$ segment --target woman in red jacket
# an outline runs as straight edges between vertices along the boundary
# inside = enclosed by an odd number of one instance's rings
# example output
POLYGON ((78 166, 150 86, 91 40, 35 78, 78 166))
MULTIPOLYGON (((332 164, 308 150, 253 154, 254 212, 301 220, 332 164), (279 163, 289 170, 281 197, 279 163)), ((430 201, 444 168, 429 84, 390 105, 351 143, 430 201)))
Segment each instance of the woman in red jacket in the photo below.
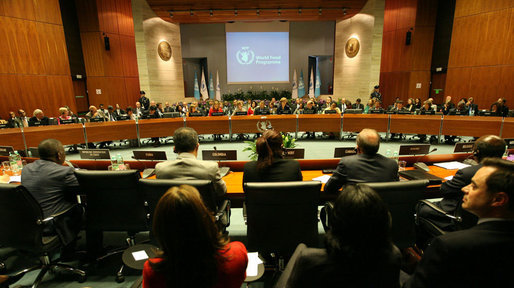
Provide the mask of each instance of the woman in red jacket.
POLYGON ((153 223, 153 232, 160 245, 161 251, 157 258, 150 259, 145 263, 143 273, 143 288, 170 287, 178 288, 187 287, 219 288, 223 287, 230 288, 240 288, 245 278, 245 274, 248 261, 246 247, 240 242, 233 242, 229 243, 227 238, 217 230, 212 214, 203 203, 199 193, 193 186, 183 185, 179 187, 173 187, 164 194, 156 206, 153 223))

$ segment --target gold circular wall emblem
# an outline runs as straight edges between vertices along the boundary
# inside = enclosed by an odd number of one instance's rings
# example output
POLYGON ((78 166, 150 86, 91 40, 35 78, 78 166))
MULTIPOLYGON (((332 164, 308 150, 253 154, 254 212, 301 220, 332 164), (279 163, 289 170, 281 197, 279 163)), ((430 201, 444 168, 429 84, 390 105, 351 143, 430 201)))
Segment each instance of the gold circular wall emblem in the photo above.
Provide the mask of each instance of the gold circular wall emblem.
POLYGON ((159 55, 162 60, 166 61, 170 60, 172 53, 171 47, 169 43, 166 41, 161 41, 158 45, 158 53, 159 55))
POLYGON ((356 38, 350 38, 346 43, 345 49, 347 57, 351 58, 355 57, 358 53, 360 48, 360 44, 358 39, 356 38))

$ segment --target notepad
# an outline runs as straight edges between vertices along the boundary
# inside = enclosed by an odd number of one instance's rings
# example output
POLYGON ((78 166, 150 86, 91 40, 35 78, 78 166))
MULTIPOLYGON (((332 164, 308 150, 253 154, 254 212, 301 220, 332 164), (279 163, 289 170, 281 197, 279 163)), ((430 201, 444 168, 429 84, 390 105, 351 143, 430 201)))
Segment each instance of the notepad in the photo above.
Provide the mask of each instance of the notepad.
POLYGON ((257 276, 258 274, 258 268, 259 264, 262 264, 263 262, 258 256, 258 252, 249 252, 248 255, 248 263, 246 271, 247 278, 249 276, 257 276))
POLYGON ((449 170, 466 168, 472 165, 465 164, 457 161, 450 161, 452 162, 447 162, 435 163, 434 165, 439 167, 444 168, 449 170))
POLYGON ((330 178, 332 176, 328 175, 324 175, 311 179, 314 181, 319 181, 323 183, 327 183, 327 182, 330 178))
POLYGON ((139 250, 141 251, 132 252, 132 255, 135 261, 137 261, 144 260, 149 258, 147 253, 143 250, 139 250))

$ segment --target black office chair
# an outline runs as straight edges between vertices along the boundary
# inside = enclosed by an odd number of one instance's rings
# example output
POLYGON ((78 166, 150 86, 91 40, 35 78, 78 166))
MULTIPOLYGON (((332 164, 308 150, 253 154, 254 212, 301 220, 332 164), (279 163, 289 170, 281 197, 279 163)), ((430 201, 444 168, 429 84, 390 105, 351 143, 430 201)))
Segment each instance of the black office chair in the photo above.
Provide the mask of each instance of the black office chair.
POLYGON ((58 235, 48 236, 44 236, 43 231, 45 224, 53 222, 55 217, 44 218, 41 208, 37 202, 27 190, 23 186, 19 186, 7 184, 0 184, 0 246, 7 247, 12 247, 20 251, 27 252, 36 255, 40 258, 40 264, 36 266, 28 268, 14 274, 2 278, 2 287, 12 284, 17 281, 28 272, 35 270, 41 269, 32 286, 36 287, 42 282, 43 278, 48 271, 58 267, 62 268, 78 276, 78 281, 83 283, 86 279, 86 273, 67 264, 60 263, 58 259, 52 261, 51 257, 53 253, 57 252, 62 245, 58 235))
POLYGON ((462 208, 462 201, 458 202, 455 212, 452 214, 448 213, 432 202, 426 199, 418 201, 416 208, 415 222, 416 226, 417 240, 418 247, 425 248, 433 238, 451 232, 470 228, 476 225, 478 220, 477 216, 470 213, 462 208), (428 211, 423 213, 419 210, 428 211), (431 214, 426 212, 431 211, 431 214))
MULTIPOLYGON (((430 180, 424 180, 398 181, 394 182, 364 183, 374 189, 382 198, 386 203, 392 216, 392 240, 400 249, 412 247, 416 242, 415 227, 415 206, 417 202, 423 198, 423 193, 430 180)), ((328 223, 323 223, 325 227, 330 227, 332 211, 333 211, 333 203, 327 202, 325 205, 328 223)), ((339 193, 344 193, 344 189, 339 193)))
MULTIPOLYGON (((101 233, 104 231, 122 231, 128 233, 127 243, 129 247, 135 245, 135 234, 144 231, 148 231, 147 212, 143 195, 138 188, 138 182, 140 178, 140 173, 136 170, 114 171, 94 171, 78 170, 74 172, 80 184, 81 193, 86 196, 86 217, 87 215, 86 228, 88 233, 101 233)), ((121 254, 127 247, 112 251, 97 259, 99 261, 116 254, 121 254)), ((116 282, 124 282, 123 270, 124 266, 123 264, 116 276, 116 282)))
POLYGON ((152 223, 154 211, 157 204, 160 199, 171 187, 178 186, 185 184, 195 187, 199 192, 204 203, 213 214, 216 222, 220 231, 225 232, 227 227, 230 225, 230 200, 226 199, 218 201, 216 198, 215 191, 211 180, 186 180, 188 181, 181 180, 159 179, 141 179, 139 182, 139 188, 143 194, 148 207, 148 216, 149 223, 152 223))
POLYGON ((299 243, 304 243, 309 246, 318 246, 318 205, 321 183, 317 181, 292 181, 290 182, 276 182, 244 183, 243 187, 245 195, 245 210, 244 214, 247 227, 248 247, 250 251, 258 251, 266 258, 273 253, 287 260, 292 254, 299 243))

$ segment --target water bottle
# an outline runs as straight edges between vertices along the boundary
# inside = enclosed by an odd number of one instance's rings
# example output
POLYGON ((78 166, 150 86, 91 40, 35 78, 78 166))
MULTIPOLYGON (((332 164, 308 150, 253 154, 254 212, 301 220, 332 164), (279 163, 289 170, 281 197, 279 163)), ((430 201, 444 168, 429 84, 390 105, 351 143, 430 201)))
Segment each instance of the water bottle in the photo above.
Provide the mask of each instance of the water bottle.
POLYGON ((399 157, 398 153, 396 150, 393 154, 393 161, 394 159, 397 163, 399 159, 399 157))
POLYGON ((18 152, 19 151, 15 151, 14 154, 14 158, 17 164, 18 168, 22 168, 23 167, 22 163, 22 159, 18 152))
POLYGON ((116 157, 117 167, 118 165, 118 170, 126 170, 126 165, 124 163, 123 156, 122 158, 121 154, 117 154, 116 157))
POLYGON ((16 157, 16 154, 12 152, 10 152, 9 155, 9 163, 11 171, 13 175, 18 175, 19 168, 16 157))
POLYGON ((389 158, 391 158, 392 154, 390 149, 387 149, 386 153, 386 157, 389 158))
POLYGON ((112 156, 111 159, 111 167, 113 171, 118 170, 118 166, 117 159, 115 156, 112 156))

